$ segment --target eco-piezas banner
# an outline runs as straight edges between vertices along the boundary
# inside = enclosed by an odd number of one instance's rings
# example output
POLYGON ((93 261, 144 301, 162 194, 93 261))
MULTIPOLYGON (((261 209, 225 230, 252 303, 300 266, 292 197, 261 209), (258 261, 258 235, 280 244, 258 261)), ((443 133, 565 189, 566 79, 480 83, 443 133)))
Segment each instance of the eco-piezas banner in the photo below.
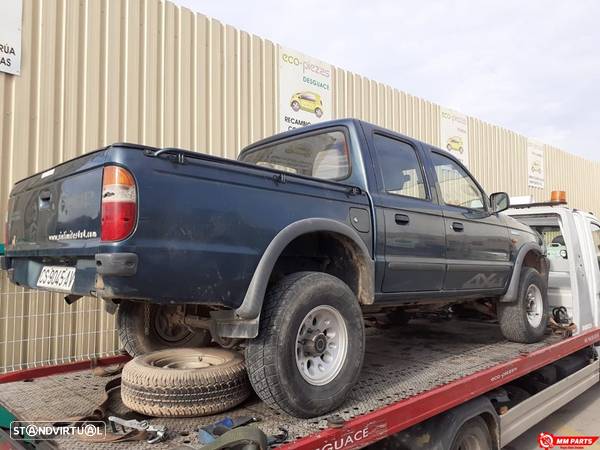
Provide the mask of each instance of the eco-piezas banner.
POLYGON ((545 177, 544 172, 544 144, 535 140, 527 139, 527 153, 528 175, 528 186, 538 188, 544 188, 545 177))
POLYGON ((462 162, 466 166, 468 166, 469 157, 468 156, 468 127, 467 116, 448 108, 440 108, 440 136, 441 146, 450 152, 462 162))
POLYGON ((332 96, 331 91, 332 67, 328 64, 289 49, 279 47, 279 131, 285 131, 318 122, 332 119, 332 96))

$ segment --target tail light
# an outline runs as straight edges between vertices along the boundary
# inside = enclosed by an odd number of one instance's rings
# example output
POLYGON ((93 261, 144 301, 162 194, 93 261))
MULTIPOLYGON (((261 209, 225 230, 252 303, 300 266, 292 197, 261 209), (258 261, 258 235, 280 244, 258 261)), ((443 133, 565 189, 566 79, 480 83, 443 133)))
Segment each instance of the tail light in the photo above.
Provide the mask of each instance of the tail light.
POLYGON ((137 193, 134 179, 131 173, 127 170, 121 167, 115 166, 105 166, 103 173, 101 213, 101 239, 104 241, 116 241, 121 240, 130 235, 134 228, 136 220, 137 210, 137 193))

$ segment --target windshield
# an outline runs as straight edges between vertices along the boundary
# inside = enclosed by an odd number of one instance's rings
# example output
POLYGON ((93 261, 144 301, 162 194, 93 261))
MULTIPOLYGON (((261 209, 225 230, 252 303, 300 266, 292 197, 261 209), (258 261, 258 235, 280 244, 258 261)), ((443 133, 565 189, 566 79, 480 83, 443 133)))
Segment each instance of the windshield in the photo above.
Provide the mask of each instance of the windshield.
POLYGON ((344 133, 340 131, 331 131, 322 133, 303 136, 243 152, 239 157, 240 161, 289 173, 329 180, 341 180, 347 178, 350 173, 350 166, 348 149, 344 133))

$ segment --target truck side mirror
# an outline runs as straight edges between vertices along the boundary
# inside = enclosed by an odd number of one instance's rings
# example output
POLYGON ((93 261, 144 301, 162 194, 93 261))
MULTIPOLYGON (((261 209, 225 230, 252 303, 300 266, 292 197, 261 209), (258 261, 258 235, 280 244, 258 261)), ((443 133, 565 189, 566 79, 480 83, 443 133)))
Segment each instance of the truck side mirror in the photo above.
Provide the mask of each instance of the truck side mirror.
POLYGON ((508 194, 505 192, 498 192, 490 195, 490 201, 492 212, 497 213, 505 210, 510 207, 510 202, 508 194))

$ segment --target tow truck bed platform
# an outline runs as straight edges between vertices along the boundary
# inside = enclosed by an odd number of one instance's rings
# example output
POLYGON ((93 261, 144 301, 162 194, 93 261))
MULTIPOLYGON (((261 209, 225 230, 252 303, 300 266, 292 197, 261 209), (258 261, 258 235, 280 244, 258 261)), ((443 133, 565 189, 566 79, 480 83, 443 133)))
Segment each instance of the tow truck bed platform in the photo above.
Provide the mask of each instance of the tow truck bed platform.
MULTIPOLYGON (((172 419, 157 418, 150 421, 166 425, 171 433, 168 441, 158 444, 128 443, 127 448, 171 448, 179 444, 198 445, 195 430, 225 417, 246 415, 260 418, 258 425, 266 434, 275 434, 281 426, 289 431, 290 439, 279 448, 313 449, 344 441, 343 449, 359 448, 402 430, 565 356, 600 341, 600 331, 596 328, 567 339, 549 335, 539 343, 526 345, 506 341, 495 323, 453 320, 438 322, 419 320, 404 326, 385 329, 368 328, 365 361, 361 377, 341 409, 321 418, 298 419, 273 411, 253 396, 240 407, 224 414, 200 418, 172 419), (346 421, 341 428, 328 428, 327 418, 336 414, 346 421)), ((0 386, 0 403, 21 421, 56 420, 85 413, 98 404, 104 385, 109 379, 92 376, 88 370, 53 375, 28 381, 9 382, 0 386)), ((65 448, 113 448, 114 444, 75 443, 71 440, 58 440, 57 444, 65 448)))

